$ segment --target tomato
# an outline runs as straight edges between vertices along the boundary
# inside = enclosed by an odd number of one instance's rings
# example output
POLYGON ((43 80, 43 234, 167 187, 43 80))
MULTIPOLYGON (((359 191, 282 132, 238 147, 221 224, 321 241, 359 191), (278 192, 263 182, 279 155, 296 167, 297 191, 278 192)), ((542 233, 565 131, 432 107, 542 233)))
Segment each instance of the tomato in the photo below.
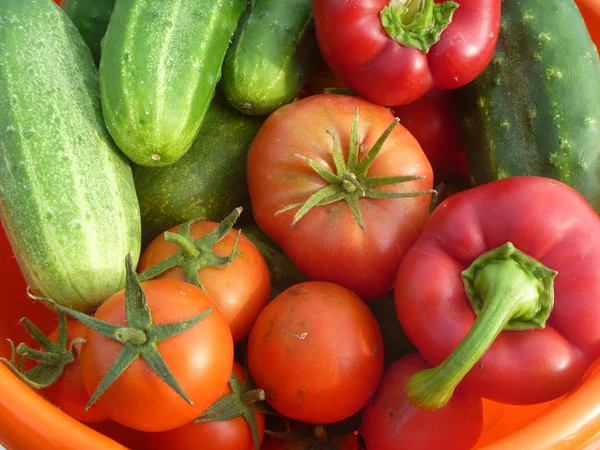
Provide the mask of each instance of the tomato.
POLYGON ((278 439, 271 436, 267 436, 261 450, 345 450, 358 450, 357 436, 353 433, 347 435, 322 444, 300 440, 290 439, 278 439))
POLYGON ((394 117, 388 109, 367 102, 357 97, 324 94, 311 96, 281 108, 268 117, 250 147, 248 158, 248 181, 253 211, 257 224, 280 246, 295 265, 310 279, 334 282, 348 288, 364 299, 378 299, 391 290, 400 261, 422 230, 429 213, 433 178, 431 166, 415 138, 401 125, 394 127, 377 154, 376 142, 394 121, 394 117), (385 187, 381 177, 411 176, 413 181, 395 181, 385 187), (320 195, 324 198, 306 212, 307 202, 318 200, 314 195, 320 195), (357 142, 351 146, 351 128, 357 133, 357 142), (334 146, 330 133, 339 139, 340 146, 334 146), (334 148, 339 148, 342 155, 334 159, 334 148), (379 198, 399 195, 415 195, 403 198, 379 198), (359 118, 358 126, 354 126, 357 107, 359 118), (330 173, 321 176, 316 170, 330 173))
MULTIPOLYGON (((233 419, 225 421, 203 422, 193 422, 176 429, 160 433, 150 433, 145 436, 149 449, 164 450, 186 450, 197 447, 200 442, 202 450, 253 450, 255 446, 250 428, 246 420, 242 415, 233 419)), ((265 425, 264 413, 254 410, 253 414, 256 422, 261 444, 264 435, 265 425)), ((243 383, 247 377, 243 368, 239 363, 234 362, 233 371, 238 380, 243 383)), ((231 389, 228 385, 223 391, 222 397, 232 394, 231 389)))
MULTIPOLYGON (((238 245, 238 253, 229 265, 222 267, 202 267, 198 272, 198 280, 228 322, 235 344, 247 337, 258 315, 270 300, 271 284, 268 267, 262 255, 250 240, 241 234, 238 245)), ((141 273, 158 263, 176 254, 179 249, 177 243, 165 241, 164 235, 160 235, 150 243, 141 256, 137 271, 141 273)), ((232 253, 237 233, 231 229, 223 238, 211 248, 217 257, 227 257, 232 253)), ((194 240, 204 237, 218 226, 218 223, 206 221, 195 221, 190 224, 190 236, 194 240)), ((186 276, 182 267, 175 267, 162 273, 158 278, 186 280, 186 276)), ((167 231, 174 233, 181 229, 181 224, 167 231)))
POLYGON ((461 145, 459 123, 453 112, 450 92, 446 91, 432 90, 418 100, 407 105, 393 108, 395 115, 400 118, 400 122, 415 136, 429 160, 433 168, 436 183, 447 181, 454 177, 467 174, 466 160, 461 145))
MULTIPOLYGON (((134 360, 98 398, 96 404, 114 421, 131 428, 146 431, 163 431, 181 426, 196 418, 221 396, 232 369, 233 359, 233 344, 230 331, 222 315, 212 311, 205 318, 183 333, 168 338, 156 344, 148 343, 143 345, 156 348, 178 384, 192 401, 192 406, 160 378, 141 357, 134 360)), ((141 284, 151 316, 153 326, 177 322, 191 318, 207 311, 213 306, 208 296, 200 289, 188 283, 167 279, 148 281, 141 284)), ((89 329, 80 356, 82 378, 87 392, 91 395, 95 392, 117 358, 127 346, 137 346, 130 342, 123 344, 89 329)), ((123 290, 112 296, 99 307, 94 319, 123 327, 130 326, 125 307, 125 291, 123 290)))
POLYGON ((377 392, 369 404, 362 412, 362 426, 361 431, 369 450, 395 450, 401 448, 416 450, 467 450, 472 448, 481 434, 483 421, 482 402, 481 398, 461 388, 457 389, 450 403, 438 410, 425 410, 412 405, 406 397, 404 390, 405 383, 410 376, 419 371, 431 367, 417 352, 402 358, 389 367, 384 374, 377 392))
POLYGON ((376 320, 366 305, 355 294, 340 286, 326 282, 308 282, 295 285, 277 296, 261 313, 250 334, 247 349, 247 361, 250 374, 257 386, 265 391, 267 400, 274 409, 286 417, 307 423, 324 424, 340 421, 356 413, 365 406, 376 389, 383 371, 384 356, 381 332, 376 320))
MULTIPOLYGON (((60 378, 53 384, 49 387, 45 388, 43 392, 55 405, 73 417, 83 422, 99 422, 107 419, 106 413, 95 405, 86 411, 85 407, 90 397, 83 384, 79 356, 74 361, 66 365, 60 378)), ((82 323, 70 319, 67 324, 68 328, 68 345, 70 349, 72 341, 76 338, 85 338, 87 329, 82 323)), ((57 342, 58 332, 58 328, 47 337, 54 342, 57 342)), ((77 342, 74 347, 80 352, 82 344, 77 342)))

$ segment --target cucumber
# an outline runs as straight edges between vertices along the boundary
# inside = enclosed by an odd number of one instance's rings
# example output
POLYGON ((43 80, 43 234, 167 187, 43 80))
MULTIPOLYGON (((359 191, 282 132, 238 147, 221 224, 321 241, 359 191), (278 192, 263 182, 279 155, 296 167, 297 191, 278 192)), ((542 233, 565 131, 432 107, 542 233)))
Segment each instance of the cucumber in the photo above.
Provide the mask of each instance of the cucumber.
POLYGON ((278 245, 270 238, 256 225, 250 225, 243 228, 242 232, 258 249, 264 258, 268 266, 271 278, 271 300, 285 290, 294 285, 308 280, 300 271, 289 259, 278 245))
POLYGON ((600 212, 600 68, 598 54, 579 11, 572 0, 505 0, 502 4, 502 21, 498 44, 491 64, 476 80, 454 94, 461 121, 461 126, 468 166, 473 183, 477 185, 510 176, 525 175, 537 175, 557 179, 569 185, 581 193, 596 211, 600 212))
POLYGON ((111 140, 102 120, 97 72, 89 50, 76 28, 63 11, 50 0, 29 0, 25 1, 0 1, 0 166, 0 214, 3 225, 25 278, 34 292, 69 307, 85 310, 104 301, 107 297, 125 286, 125 257, 129 252, 136 264, 140 253, 140 217, 131 170, 127 161, 111 140))
POLYGON ((61 6, 73 22, 78 29, 84 40, 90 49, 96 65, 100 63, 101 45, 101 41, 106 32, 109 22, 116 0, 62 0, 61 6))
POLYGON ((147 167, 136 165, 132 166, 141 211, 144 242, 148 242, 171 227, 193 219, 205 219, 219 221, 236 207, 249 205, 249 198, 246 175, 246 163, 248 149, 263 122, 262 118, 245 116, 232 109, 222 95, 218 92, 210 106, 200 132, 192 147, 182 159, 167 167, 147 167))
POLYGON ((246 0, 119 0, 116 4, 102 46, 102 56, 100 66, 100 86, 104 117, 110 133, 121 150, 135 163, 146 166, 165 166, 173 163, 182 157, 189 148, 197 135, 221 75, 221 69, 227 48, 240 18, 246 7, 246 0))
POLYGON ((291 102, 306 84, 314 54, 318 51, 312 14, 312 0, 252 0, 246 13, 239 26, 231 47, 228 51, 223 68, 223 79, 221 86, 230 104, 242 112, 252 115, 266 115, 283 105, 291 102))

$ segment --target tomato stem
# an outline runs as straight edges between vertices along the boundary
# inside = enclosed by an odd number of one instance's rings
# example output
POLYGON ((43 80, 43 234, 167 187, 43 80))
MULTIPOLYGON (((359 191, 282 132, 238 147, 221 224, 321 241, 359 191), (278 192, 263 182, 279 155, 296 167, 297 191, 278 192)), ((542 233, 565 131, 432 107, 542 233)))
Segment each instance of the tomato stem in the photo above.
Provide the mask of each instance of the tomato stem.
POLYGON ((442 32, 450 25, 454 13, 459 6, 456 2, 452 1, 437 3, 433 0, 391 0, 389 4, 381 10, 380 16, 383 27, 391 38, 398 43, 404 46, 415 48, 425 53, 429 52, 430 48, 440 40, 442 32))
POLYGON ((457 385, 481 358, 497 337, 504 330, 524 330, 544 327, 553 307, 554 299, 553 281, 558 272, 548 268, 533 258, 519 251, 510 242, 480 256, 472 264, 462 275, 468 297, 477 316, 470 330, 446 360, 436 367, 418 372, 406 381, 405 390, 408 399, 416 406, 426 409, 439 409, 449 402, 457 385))
POLYGON ((118 329, 114 331, 113 336, 117 341, 124 344, 130 342, 135 345, 144 345, 147 341, 147 337, 144 331, 132 328, 123 327, 118 329))

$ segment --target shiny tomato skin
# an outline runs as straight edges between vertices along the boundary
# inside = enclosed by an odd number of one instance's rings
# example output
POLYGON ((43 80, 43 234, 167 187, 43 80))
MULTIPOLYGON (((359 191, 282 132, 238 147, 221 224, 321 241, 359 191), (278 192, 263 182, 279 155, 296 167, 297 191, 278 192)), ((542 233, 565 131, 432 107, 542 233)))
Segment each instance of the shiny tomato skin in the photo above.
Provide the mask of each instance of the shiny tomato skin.
MULTIPOLYGON (((270 299, 271 283, 268 268, 264 259, 259 251, 249 239, 242 235, 239 240, 238 249, 238 254, 228 266, 220 268, 205 267, 199 271, 199 280, 215 305, 220 309, 229 325, 234 339, 234 344, 246 339, 259 313, 266 305, 270 299)), ((138 266, 139 273, 159 262, 175 254, 179 248, 175 243, 165 241, 162 234, 150 243, 141 256, 138 266)), ((237 231, 231 230, 224 238, 213 247, 215 254, 224 257, 230 255, 232 251, 237 231)), ((219 225, 215 222, 205 221, 195 221, 190 228, 190 234, 194 240, 207 234, 219 225)), ((169 270, 158 277, 185 281, 185 276, 181 268, 174 268, 169 270)), ((174 232, 179 231, 179 225, 167 231, 174 232)))
MULTIPOLYGON (((190 423, 176 429, 160 433, 150 433, 146 434, 147 447, 151 450, 161 450, 165 449, 176 450, 187 450, 195 447, 202 442, 201 450, 254 450, 254 443, 250 429, 246 421, 242 416, 230 420, 218 422, 190 423)), ((255 411, 254 416, 257 423, 261 443, 264 436, 265 420, 263 413, 255 411)), ((241 384, 245 381, 245 372, 243 367, 234 360, 233 371, 241 384)), ((230 394, 232 389, 227 385, 223 391, 222 397, 230 394)))
POLYGON ((407 105, 392 108, 394 113, 399 119, 401 123, 412 133, 419 143, 430 162, 434 173, 435 184, 449 180, 454 177, 467 174, 466 158, 462 149, 458 119, 454 115, 451 99, 451 93, 447 91, 433 90, 418 100, 407 105))
POLYGON ((383 341, 378 324, 368 307, 355 294, 340 286, 326 282, 308 282, 295 285, 279 295, 263 310, 251 332, 247 348, 247 361, 250 374, 257 386, 265 391, 267 400, 275 410, 289 418, 307 423, 324 424, 340 421, 358 412, 375 392, 383 371, 383 341))
MULTIPOLYGON (((230 331, 222 315, 214 311, 186 332, 167 339, 156 345, 162 357, 183 390, 193 402, 193 406, 189 404, 157 376, 141 357, 133 362, 99 398, 96 403, 113 421, 140 431, 163 431, 179 427, 195 419, 220 397, 231 373, 233 362, 233 343, 230 331)), ((214 305, 202 289, 178 280, 163 279, 141 282, 154 324, 162 324, 185 320, 204 312, 214 305)), ((82 349, 80 361, 83 381, 88 394, 92 395, 122 349, 124 345, 90 330, 86 334, 86 342, 82 349)), ((112 324, 127 325, 124 304, 124 289, 113 295, 100 306, 95 314, 95 318, 112 324)))
MULTIPOLYGON (((385 295, 393 286, 397 269, 404 254, 418 237, 428 217, 431 195, 394 199, 376 199, 362 198, 358 200, 366 229, 361 229, 346 202, 341 201, 325 206, 314 207, 290 229, 291 222, 298 208, 276 215, 277 211, 287 206, 305 201, 327 183, 295 153, 312 159, 331 170, 335 167, 332 154, 332 138, 326 131, 331 130, 339 136, 343 155, 347 158, 352 120, 355 109, 359 108, 359 141, 369 150, 395 118, 389 110, 356 97, 324 94, 311 96, 280 108, 265 121, 250 148, 248 158, 248 181, 254 216, 259 226, 280 245, 290 259, 309 279, 334 282, 348 288, 364 300, 376 299, 385 295)), ((381 190, 399 192, 428 190, 434 185, 431 166, 416 140, 402 125, 398 125, 390 135, 368 173, 372 177, 407 175, 421 175, 424 179, 377 188, 381 190)), ((360 154, 361 160, 366 155, 366 151, 360 154)))
POLYGON ((362 413, 362 424, 361 433, 365 440, 368 450, 395 450, 401 448, 416 450, 470 450, 478 440, 483 426, 482 399, 458 386, 450 402, 445 407, 435 410, 425 410, 412 405, 407 399, 404 392, 404 386, 409 377, 418 371, 432 367, 417 352, 402 358, 386 369, 377 392, 362 413))
MULTIPOLYGON (((68 414, 80 421, 90 423, 103 421, 108 418, 105 412, 96 406, 92 406, 89 410, 85 411, 85 407, 90 398, 83 384, 79 356, 71 363, 66 365, 63 373, 57 382, 42 391, 49 400, 68 414)), ((72 340, 76 338, 84 338, 86 335, 87 327, 78 321, 72 320, 67 321, 68 329, 68 345, 70 349, 72 340)), ((51 341, 56 342, 58 335, 58 330, 56 329, 48 336, 51 341)), ((84 344, 78 343, 76 346, 79 352, 84 344)))

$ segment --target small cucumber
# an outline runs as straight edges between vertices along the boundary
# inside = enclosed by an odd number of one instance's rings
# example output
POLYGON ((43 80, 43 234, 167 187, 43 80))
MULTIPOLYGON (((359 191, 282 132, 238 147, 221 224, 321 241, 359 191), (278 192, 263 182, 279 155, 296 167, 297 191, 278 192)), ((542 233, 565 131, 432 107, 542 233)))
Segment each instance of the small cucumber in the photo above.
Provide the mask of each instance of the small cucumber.
POLYGON ((262 123, 262 118, 245 116, 231 108, 221 93, 217 93, 210 106, 200 132, 190 149, 183 158, 169 166, 156 168, 132 165, 141 211, 144 242, 148 242, 155 237, 169 228, 192 219, 206 219, 219 221, 237 206, 250 204, 246 178, 246 162, 248 149, 262 123))
POLYGON ((249 7, 237 30, 234 40, 225 60, 221 86, 230 104, 244 113, 254 115, 266 115, 283 105, 291 102, 306 83, 317 46, 312 15, 312 0, 252 0, 249 7))
POLYGON ((221 69, 230 40, 246 7, 246 0, 120 0, 116 3, 102 46, 102 56, 100 66, 100 86, 104 117, 110 133, 121 150, 135 163, 146 166, 164 166, 174 163, 187 152, 199 131, 221 75, 221 69))
POLYGON ((62 0, 61 6, 73 22, 78 29, 84 40, 90 49, 96 65, 99 65, 101 50, 101 41, 106 32, 109 22, 116 0, 62 0))
POLYGON ((598 54, 579 10, 572 0, 504 0, 499 38, 494 57, 486 70, 475 80, 464 88, 455 91, 455 97, 462 122, 463 144, 472 181, 477 185, 512 176, 535 175, 557 179, 571 186, 584 196, 596 211, 600 212, 600 65, 598 54))
POLYGON ((89 50, 76 28, 63 11, 50 0, 0 1, 0 181, 0 214, 3 225, 26 281, 35 293, 52 299, 62 305, 84 310, 100 303, 125 285, 125 256, 130 253, 135 264, 139 258, 141 233, 139 210, 131 170, 127 161, 111 140, 102 120, 97 72, 89 50))

